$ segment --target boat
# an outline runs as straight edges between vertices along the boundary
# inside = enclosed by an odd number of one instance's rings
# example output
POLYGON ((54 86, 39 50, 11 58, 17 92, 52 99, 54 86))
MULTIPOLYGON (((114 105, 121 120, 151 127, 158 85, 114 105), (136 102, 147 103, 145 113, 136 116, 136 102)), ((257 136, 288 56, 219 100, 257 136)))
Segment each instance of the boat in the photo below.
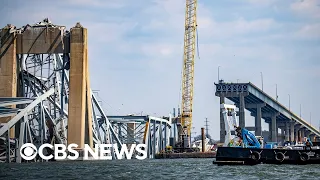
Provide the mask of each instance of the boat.
POLYGON ((235 106, 233 105, 222 104, 221 106, 224 118, 226 130, 225 142, 224 142, 223 146, 217 148, 217 152, 213 164, 222 165, 245 165, 268 164, 320 164, 320 147, 313 142, 307 137, 305 137, 303 142, 292 145, 288 144, 284 146, 278 146, 277 143, 271 142, 263 143, 263 137, 256 136, 245 128, 242 128, 237 125, 235 106), (235 137, 231 137, 231 132, 232 128, 236 133, 235 137))
MULTIPOLYGON (((214 145, 210 145, 209 143, 210 139, 208 138, 206 138, 205 141, 205 148, 206 148, 204 152, 209 152, 216 151, 216 146, 214 145)), ((202 140, 197 140, 196 142, 195 140, 192 144, 192 148, 200 149, 199 150, 201 153, 202 151, 202 140)))

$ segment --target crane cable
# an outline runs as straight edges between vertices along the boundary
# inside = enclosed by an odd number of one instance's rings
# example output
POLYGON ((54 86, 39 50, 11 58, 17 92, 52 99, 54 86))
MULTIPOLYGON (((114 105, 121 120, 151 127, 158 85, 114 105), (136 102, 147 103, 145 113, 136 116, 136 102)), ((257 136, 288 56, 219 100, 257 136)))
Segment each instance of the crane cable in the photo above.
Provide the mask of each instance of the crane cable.
POLYGON ((199 50, 199 39, 198 30, 197 26, 199 25, 196 25, 196 37, 197 43, 196 41, 197 45, 197 51, 198 59, 200 59, 199 50))

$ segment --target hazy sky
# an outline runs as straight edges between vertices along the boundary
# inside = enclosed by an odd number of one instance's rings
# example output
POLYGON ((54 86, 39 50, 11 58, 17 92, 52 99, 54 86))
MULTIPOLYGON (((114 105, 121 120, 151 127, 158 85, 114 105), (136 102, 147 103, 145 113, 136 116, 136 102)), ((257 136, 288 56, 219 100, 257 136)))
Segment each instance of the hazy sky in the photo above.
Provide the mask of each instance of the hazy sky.
MULTIPOLYGON (((260 72, 263 72, 264 84, 264 90, 275 98, 277 83, 279 100, 284 105, 288 105, 288 93, 291 97, 291 109, 297 114, 302 103, 302 117, 309 121, 312 112, 312 125, 319 127, 320 118, 318 114, 319 108, 316 102, 320 102, 320 0, 198 0, 198 23, 200 59, 196 58, 195 67, 194 113, 193 124, 196 132, 200 132, 200 128, 204 126, 206 116, 210 122, 210 135, 215 139, 219 139, 219 99, 214 94, 215 90, 213 82, 217 82, 218 66, 220 66, 220 77, 229 82, 252 82, 261 88, 261 81, 260 72)), ((182 66, 183 49, 185 0, 57 0, 53 1, 35 0, 0 0, 0 28, 9 23, 19 27, 26 24, 33 24, 47 17, 56 25, 65 25, 69 29, 79 22, 88 29, 89 37, 89 55, 92 89, 100 90, 99 94, 102 104, 108 115, 139 113, 160 116, 169 114, 173 107, 180 105, 181 70, 182 66)), ((247 125, 253 125, 253 118, 248 118, 247 125)))

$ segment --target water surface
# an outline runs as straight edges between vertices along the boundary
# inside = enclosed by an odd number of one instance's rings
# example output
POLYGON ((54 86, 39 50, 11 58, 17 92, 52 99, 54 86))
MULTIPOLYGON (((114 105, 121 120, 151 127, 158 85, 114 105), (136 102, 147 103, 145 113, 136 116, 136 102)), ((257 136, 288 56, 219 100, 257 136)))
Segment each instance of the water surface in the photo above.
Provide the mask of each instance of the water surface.
POLYGON ((212 159, 150 159, 146 160, 135 160, 91 161, 79 161, 57 162, 31 163, 15 164, 17 163, 5 164, 7 163, 0 164, 0 179, 6 180, 9 179, 30 179, 34 180, 39 179, 94 179, 98 180, 103 179, 115 179, 119 180, 124 179, 150 179, 154 180, 163 179, 182 179, 186 180, 193 179, 251 179, 300 179, 304 180, 309 179, 320 179, 320 165, 266 165, 244 166, 218 166, 212 164, 212 159))

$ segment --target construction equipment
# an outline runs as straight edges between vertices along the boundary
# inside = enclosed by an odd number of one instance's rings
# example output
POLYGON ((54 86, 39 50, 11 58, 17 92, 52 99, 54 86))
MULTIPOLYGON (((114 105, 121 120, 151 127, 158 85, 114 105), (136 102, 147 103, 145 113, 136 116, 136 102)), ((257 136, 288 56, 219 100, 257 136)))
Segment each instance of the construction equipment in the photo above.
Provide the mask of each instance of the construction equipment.
POLYGON ((180 139, 180 142, 183 142, 183 147, 190 147, 191 141, 190 137, 191 137, 192 118, 193 98, 194 70, 194 66, 195 52, 197 23, 196 18, 197 4, 197 0, 186 0, 186 8, 185 23, 184 46, 183 64, 182 85, 182 103, 181 108, 182 112, 180 117, 183 130, 179 135, 180 139))
POLYGON ((222 104, 221 105, 222 112, 224 119, 226 132, 224 146, 240 147, 251 148, 261 148, 263 143, 252 133, 247 130, 247 129, 239 127, 236 118, 236 110, 235 112, 236 107, 234 105, 222 104), (236 137, 232 139, 231 138, 231 129, 235 130, 236 136, 236 137))
POLYGON ((225 141, 223 146, 217 148, 216 158, 214 159, 213 164, 224 165, 238 165, 242 164, 247 165, 253 165, 262 163, 269 164, 320 164, 320 148, 311 146, 313 145, 310 139, 306 138, 304 146, 287 146, 284 148, 274 147, 272 144, 274 143, 267 143, 264 148, 262 137, 260 136, 253 136, 255 135, 247 130, 247 129, 239 127, 236 118, 235 106, 233 105, 221 104, 222 113, 224 118, 225 124, 225 128, 226 132, 225 141), (232 128, 235 132, 236 137, 232 139, 231 136, 231 130, 232 128))

